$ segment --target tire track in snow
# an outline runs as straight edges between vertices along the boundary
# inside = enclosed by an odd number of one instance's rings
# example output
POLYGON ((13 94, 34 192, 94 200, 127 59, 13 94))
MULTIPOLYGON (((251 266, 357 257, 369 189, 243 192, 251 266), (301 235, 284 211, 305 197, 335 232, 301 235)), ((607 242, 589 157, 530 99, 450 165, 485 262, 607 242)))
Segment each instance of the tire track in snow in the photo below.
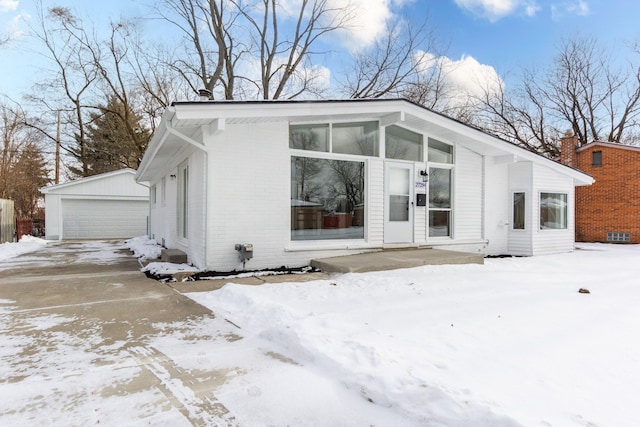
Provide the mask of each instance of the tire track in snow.
POLYGON ((139 363, 140 367, 147 370, 159 380, 158 388, 168 398, 172 405, 176 408, 195 426, 236 426, 234 418, 226 407, 211 393, 206 393, 201 399, 196 392, 189 383, 194 385, 198 384, 198 379, 194 377, 187 371, 179 367, 167 356, 155 348, 140 345, 128 347, 128 351, 139 363))

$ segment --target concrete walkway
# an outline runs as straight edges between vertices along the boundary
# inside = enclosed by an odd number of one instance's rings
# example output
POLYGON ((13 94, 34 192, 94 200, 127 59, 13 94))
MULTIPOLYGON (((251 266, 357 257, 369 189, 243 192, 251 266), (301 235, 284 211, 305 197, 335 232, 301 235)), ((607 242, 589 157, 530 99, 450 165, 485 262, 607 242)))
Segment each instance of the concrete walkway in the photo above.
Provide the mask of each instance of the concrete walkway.
POLYGON ((224 374, 210 367, 208 351, 240 338, 234 334, 235 327, 175 290, 143 275, 137 261, 128 251, 104 242, 50 243, 38 251, 0 262, 0 425, 130 425, 215 426, 234 425, 233 417, 216 396, 217 388, 226 381, 224 374), (206 351, 193 343, 207 343, 206 351), (195 354, 185 351, 181 346, 190 346, 195 354))
POLYGON ((369 253, 318 259, 311 260, 311 265, 325 272, 332 273, 365 272, 417 267, 427 265, 462 264, 484 264, 484 258, 482 254, 426 248, 424 249, 395 249, 369 253))

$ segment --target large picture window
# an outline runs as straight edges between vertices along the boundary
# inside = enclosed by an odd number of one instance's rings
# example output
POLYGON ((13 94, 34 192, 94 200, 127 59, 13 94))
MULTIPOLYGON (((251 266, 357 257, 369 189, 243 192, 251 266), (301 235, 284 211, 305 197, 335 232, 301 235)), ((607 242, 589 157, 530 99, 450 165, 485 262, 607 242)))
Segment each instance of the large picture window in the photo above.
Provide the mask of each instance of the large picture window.
POLYGON ((540 229, 567 229, 567 194, 561 193, 540 193, 540 229))
POLYGON ((364 239, 365 199, 365 162, 351 161, 292 156, 291 161, 291 240, 364 239))

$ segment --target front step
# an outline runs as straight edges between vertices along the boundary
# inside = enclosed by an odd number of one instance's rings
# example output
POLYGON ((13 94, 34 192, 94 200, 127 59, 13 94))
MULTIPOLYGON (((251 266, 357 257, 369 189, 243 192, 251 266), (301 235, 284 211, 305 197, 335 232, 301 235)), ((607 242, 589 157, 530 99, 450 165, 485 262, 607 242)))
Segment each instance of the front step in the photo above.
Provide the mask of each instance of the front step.
POLYGON ((187 263, 187 254, 182 251, 178 249, 162 249, 161 254, 161 261, 171 263, 178 264, 182 264, 187 263))

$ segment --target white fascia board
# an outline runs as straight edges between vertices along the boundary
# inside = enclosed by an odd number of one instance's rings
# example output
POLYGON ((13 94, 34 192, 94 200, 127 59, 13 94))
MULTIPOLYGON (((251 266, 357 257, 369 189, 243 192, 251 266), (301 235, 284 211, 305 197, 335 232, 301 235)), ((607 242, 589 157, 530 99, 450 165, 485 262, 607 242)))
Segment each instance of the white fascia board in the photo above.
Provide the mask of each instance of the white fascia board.
POLYGON ((273 101, 265 102, 250 101, 234 103, 227 103, 223 102, 217 103, 197 102, 174 105, 175 111, 175 116, 178 121, 185 120, 204 120, 246 118, 285 117, 324 115, 342 115, 363 113, 376 114, 385 114, 399 112, 406 109, 410 103, 400 100, 380 102, 369 102, 361 100, 354 101, 286 102, 273 101))
POLYGON ((502 151, 506 155, 512 155, 515 161, 530 161, 534 163, 541 164, 563 174, 571 177, 574 181, 575 185, 591 185, 594 179, 589 175, 523 148, 477 129, 469 126, 428 110, 424 110, 423 117, 425 113, 428 115, 428 121, 443 127, 448 127, 460 135, 488 146, 494 149, 502 151))
POLYGON ((153 161, 156 155, 166 140, 169 134, 166 123, 172 119, 174 115, 173 107, 168 107, 163 114, 160 124, 156 129, 151 140, 146 149, 136 175, 136 182, 149 182, 149 177, 145 177, 145 173, 153 161))

